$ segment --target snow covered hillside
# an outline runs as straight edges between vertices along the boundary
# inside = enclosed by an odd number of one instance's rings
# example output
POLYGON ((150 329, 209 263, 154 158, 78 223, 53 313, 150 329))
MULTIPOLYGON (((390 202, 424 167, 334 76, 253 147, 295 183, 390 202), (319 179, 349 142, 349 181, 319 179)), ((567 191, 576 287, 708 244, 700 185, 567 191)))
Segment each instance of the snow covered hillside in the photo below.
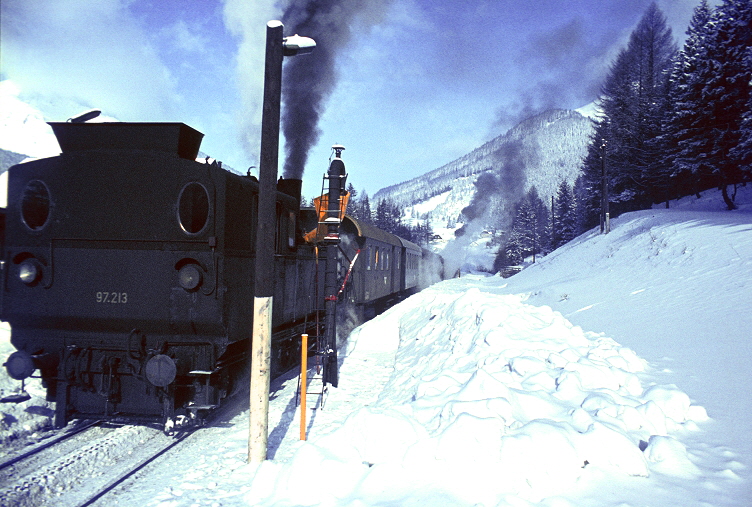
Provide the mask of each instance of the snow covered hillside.
MULTIPOLYGON (((245 464, 249 412, 240 406, 235 417, 200 433, 183 448, 181 458, 157 463, 121 492, 116 505, 171 506, 397 506, 515 507, 746 506, 752 504, 752 418, 750 361, 752 357, 752 186, 740 189, 738 211, 726 212, 715 191, 701 199, 687 198, 674 208, 628 213, 614 220, 610 235, 589 232, 511 278, 468 276, 434 285, 352 332, 343 362, 340 387, 330 392, 323 410, 317 405, 308 412, 309 442, 299 442, 294 377, 275 385, 271 403, 269 460, 260 465, 245 464)), ((4 432, 49 417, 51 410, 35 398, 23 405, 1 405, 4 432)), ((10 383, 2 372, 0 385, 5 395, 11 391, 10 383)), ((0 357, 11 351, 6 338, 1 338, 0 357)), ((67 506, 63 495, 56 505, 67 506)))
POLYGON ((0 82, 0 150, 11 153, 3 156, 3 167, 0 167, 0 172, 20 161, 18 156, 14 156, 9 154, 19 154, 28 157, 41 158, 60 154, 59 146, 51 128, 47 125, 41 112, 20 100, 18 96, 20 92, 16 85, 8 80, 0 82))
POLYGON ((496 180, 494 185, 482 185, 481 192, 497 194, 502 201, 509 201, 508 206, 519 200, 530 187, 535 186, 545 202, 550 203, 550 196, 555 194, 561 182, 566 181, 571 185, 580 173, 581 161, 585 155, 592 127, 591 121, 579 111, 563 110, 549 110, 527 119, 505 133, 458 159, 416 178, 380 190, 371 198, 374 204, 385 198, 406 209, 407 220, 431 213, 431 225, 438 230, 457 220, 462 210, 470 204, 478 191, 476 183, 481 175, 491 176, 496 180))

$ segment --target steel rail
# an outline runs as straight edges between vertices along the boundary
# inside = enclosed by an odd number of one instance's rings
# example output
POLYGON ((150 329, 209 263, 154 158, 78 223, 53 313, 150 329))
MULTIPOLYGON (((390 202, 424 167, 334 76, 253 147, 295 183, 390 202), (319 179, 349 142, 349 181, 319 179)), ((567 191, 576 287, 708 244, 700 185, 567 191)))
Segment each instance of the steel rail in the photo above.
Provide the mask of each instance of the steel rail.
POLYGON ((0 470, 4 469, 38 453, 63 441, 94 426, 102 423, 102 420, 95 420, 85 424, 38 446, 33 449, 0 464, 0 470))

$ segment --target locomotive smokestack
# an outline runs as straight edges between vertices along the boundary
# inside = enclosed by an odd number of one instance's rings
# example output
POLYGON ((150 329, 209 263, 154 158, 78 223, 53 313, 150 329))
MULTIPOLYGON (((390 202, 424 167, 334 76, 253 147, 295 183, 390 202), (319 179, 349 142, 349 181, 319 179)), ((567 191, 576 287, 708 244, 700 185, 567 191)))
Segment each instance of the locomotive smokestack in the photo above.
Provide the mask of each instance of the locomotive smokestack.
POLYGON ((277 184, 277 189, 281 192, 291 196, 295 198, 299 202, 300 202, 302 191, 302 179, 286 178, 280 178, 277 184))

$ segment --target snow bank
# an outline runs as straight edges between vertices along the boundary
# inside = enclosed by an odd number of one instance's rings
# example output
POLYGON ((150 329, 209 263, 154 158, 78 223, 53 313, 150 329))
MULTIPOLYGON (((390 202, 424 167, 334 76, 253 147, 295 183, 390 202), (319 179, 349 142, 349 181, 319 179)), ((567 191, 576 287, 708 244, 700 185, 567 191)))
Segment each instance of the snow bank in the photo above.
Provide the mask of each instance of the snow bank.
POLYGON ((518 296, 483 294, 476 288, 461 290, 462 282, 456 280, 422 292, 393 310, 359 328, 356 347, 377 348, 399 337, 394 370, 377 403, 353 413, 340 428, 313 443, 304 444, 286 465, 265 464, 255 478, 247 501, 253 505, 435 505, 439 498, 442 505, 497 505, 509 496, 532 502, 568 492, 579 478, 596 468, 610 475, 647 477, 658 464, 662 472, 684 477, 698 474, 683 444, 670 435, 696 429, 696 423, 707 419, 703 409, 692 406, 687 395, 673 385, 643 387, 640 375, 647 365, 633 351, 600 334, 584 331, 547 307, 532 307, 518 296), (314 464, 318 473, 336 482, 335 488, 305 488, 314 464))

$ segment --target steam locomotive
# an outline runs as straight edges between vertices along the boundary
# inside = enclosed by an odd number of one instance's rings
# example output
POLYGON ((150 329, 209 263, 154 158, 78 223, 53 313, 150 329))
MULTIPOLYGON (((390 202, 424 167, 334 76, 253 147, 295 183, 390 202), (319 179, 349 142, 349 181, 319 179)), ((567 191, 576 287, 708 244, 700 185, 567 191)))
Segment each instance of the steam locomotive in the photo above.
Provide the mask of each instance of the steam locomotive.
MULTIPOLYGON (((50 123, 61 147, 61 155, 10 167, 2 253, 0 318, 11 324, 11 342, 17 350, 4 363, 11 378, 23 380, 39 372, 50 401, 56 401, 55 426, 62 427, 73 418, 112 417, 170 421, 198 418, 219 405, 247 376, 252 330, 255 252, 259 189, 257 178, 232 173, 209 159, 196 161, 203 134, 182 123, 50 123)), ((277 185, 275 234, 267 239, 275 244, 272 346, 272 371, 278 373, 294 366, 300 355, 299 335, 321 333, 324 295, 316 242, 303 236, 320 222, 315 210, 300 208, 301 180, 280 180, 277 185)), ((348 217, 341 219, 342 237, 337 271, 342 284, 336 300, 366 317, 419 288, 428 253, 415 244, 348 217)))

